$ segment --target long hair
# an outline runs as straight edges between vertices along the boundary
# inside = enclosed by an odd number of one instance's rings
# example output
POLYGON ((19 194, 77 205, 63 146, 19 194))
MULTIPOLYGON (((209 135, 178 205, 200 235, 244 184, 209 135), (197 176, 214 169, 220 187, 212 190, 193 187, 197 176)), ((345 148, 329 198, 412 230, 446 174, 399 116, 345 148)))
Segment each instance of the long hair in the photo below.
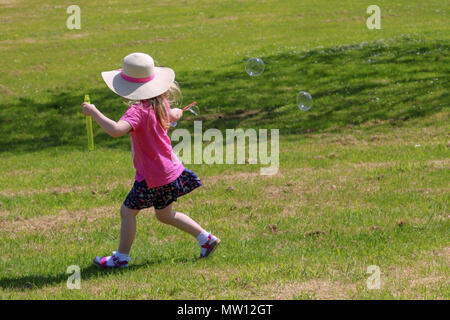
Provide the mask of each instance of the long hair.
POLYGON ((143 102, 147 102, 149 107, 154 109, 158 121, 162 128, 166 131, 170 126, 170 122, 169 115, 166 104, 166 100, 170 105, 175 104, 181 100, 182 93, 176 81, 174 81, 168 90, 159 96, 144 100, 138 100, 140 101, 124 99, 125 102, 129 107, 134 104, 137 104, 142 107, 143 102))

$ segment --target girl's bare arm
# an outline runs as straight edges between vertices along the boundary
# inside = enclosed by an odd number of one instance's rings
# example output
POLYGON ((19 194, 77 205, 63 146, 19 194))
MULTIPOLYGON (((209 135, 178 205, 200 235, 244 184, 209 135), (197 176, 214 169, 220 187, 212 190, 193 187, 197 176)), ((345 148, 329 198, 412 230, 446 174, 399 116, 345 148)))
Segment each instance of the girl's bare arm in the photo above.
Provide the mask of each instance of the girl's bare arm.
POLYGON ((108 118, 99 111, 93 104, 83 103, 83 113, 86 115, 91 115, 93 118, 105 131, 107 133, 111 136, 116 138, 124 135, 129 132, 132 128, 130 124, 126 121, 120 120, 116 122, 108 118))

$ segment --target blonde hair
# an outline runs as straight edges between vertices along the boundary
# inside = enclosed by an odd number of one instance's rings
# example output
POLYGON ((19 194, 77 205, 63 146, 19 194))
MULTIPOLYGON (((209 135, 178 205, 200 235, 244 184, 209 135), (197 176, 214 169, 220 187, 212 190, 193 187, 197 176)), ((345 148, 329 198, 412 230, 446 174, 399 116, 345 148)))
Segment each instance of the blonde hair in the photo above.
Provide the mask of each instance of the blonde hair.
POLYGON ((171 105, 175 105, 181 101, 182 94, 178 84, 175 80, 168 90, 159 96, 143 100, 131 100, 124 98, 124 102, 130 107, 135 104, 143 108, 143 102, 147 102, 149 108, 154 108, 156 116, 159 123, 164 130, 166 130, 170 127, 170 123, 169 114, 167 108, 166 101, 171 105))

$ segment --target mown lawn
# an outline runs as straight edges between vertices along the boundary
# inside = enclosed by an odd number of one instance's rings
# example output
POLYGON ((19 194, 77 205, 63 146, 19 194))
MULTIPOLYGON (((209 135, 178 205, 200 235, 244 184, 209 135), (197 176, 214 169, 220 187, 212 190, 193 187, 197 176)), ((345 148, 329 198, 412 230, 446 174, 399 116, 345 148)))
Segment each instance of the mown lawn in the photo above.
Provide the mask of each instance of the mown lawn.
POLYGON ((450 299, 449 120, 449 48, 448 5, 443 1, 377 1, 382 11, 382 30, 368 30, 365 23, 368 1, 285 1, 173 1, 135 1, 127 8, 124 1, 79 1, 82 12, 82 30, 67 30, 65 26, 67 3, 53 2, 0 1, 0 58, 11 63, 0 66, 0 295, 1 299, 221 299, 450 299), (178 201, 175 209, 189 214, 222 239, 222 244, 212 258, 198 261, 198 247, 191 237, 158 222, 150 209, 139 214, 137 238, 132 250, 133 261, 128 270, 101 271, 90 264, 94 256, 108 254, 117 248, 120 226, 119 208, 132 185, 134 174, 128 138, 112 139, 95 126, 96 151, 88 152, 80 104, 85 93, 107 116, 118 120, 125 107, 104 85, 98 72, 118 68, 124 55, 134 51, 148 52, 161 64, 173 67, 184 93, 184 105, 197 99, 202 113, 197 119, 189 116, 176 127, 193 130, 193 120, 201 120, 204 128, 280 129, 280 167, 277 175, 260 176, 260 165, 185 165, 200 176, 205 186, 178 201), (244 71, 246 59, 257 55, 267 66, 262 76, 251 78, 244 71), (72 264, 81 267, 81 290, 68 290, 66 268, 72 264), (314 106, 309 112, 300 112, 294 104, 299 89, 312 93, 314 106), (381 289, 369 290, 366 284, 369 265, 380 267, 381 289))

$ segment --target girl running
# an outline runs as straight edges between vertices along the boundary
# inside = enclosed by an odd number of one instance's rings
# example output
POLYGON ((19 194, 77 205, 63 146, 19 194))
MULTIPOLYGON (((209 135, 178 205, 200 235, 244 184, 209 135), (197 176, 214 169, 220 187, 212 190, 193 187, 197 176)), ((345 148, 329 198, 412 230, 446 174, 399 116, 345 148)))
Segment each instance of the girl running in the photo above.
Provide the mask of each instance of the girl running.
POLYGON ((154 206, 157 219, 163 223, 173 226, 190 234, 197 239, 200 247, 200 258, 207 257, 215 250, 220 242, 219 238, 207 232, 195 221, 183 213, 173 211, 172 206, 175 200, 202 185, 200 180, 195 173, 185 168, 172 151, 171 141, 167 133, 171 122, 178 122, 182 116, 182 110, 177 108, 171 109, 169 101, 173 95, 180 92, 175 80, 175 74, 172 69, 164 67, 155 67, 153 59, 149 55, 142 53, 132 53, 124 58, 122 69, 102 72, 102 76, 108 87, 114 92, 128 101, 129 108, 117 123, 102 114, 93 104, 82 103, 83 114, 91 116, 111 136, 117 138, 129 133, 132 141, 132 152, 134 165, 136 169, 135 181, 132 188, 121 207, 121 227, 119 248, 110 256, 94 258, 94 264, 102 268, 119 268, 127 267, 130 260, 129 253, 136 234, 136 216, 140 210, 154 206))

